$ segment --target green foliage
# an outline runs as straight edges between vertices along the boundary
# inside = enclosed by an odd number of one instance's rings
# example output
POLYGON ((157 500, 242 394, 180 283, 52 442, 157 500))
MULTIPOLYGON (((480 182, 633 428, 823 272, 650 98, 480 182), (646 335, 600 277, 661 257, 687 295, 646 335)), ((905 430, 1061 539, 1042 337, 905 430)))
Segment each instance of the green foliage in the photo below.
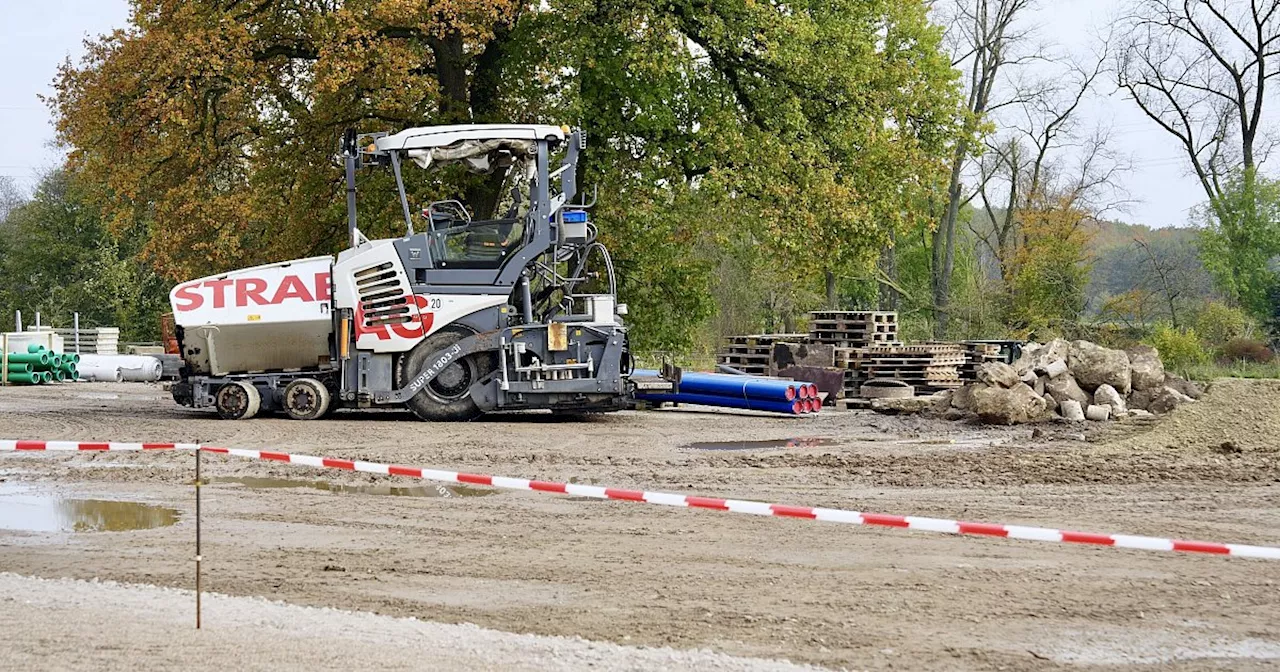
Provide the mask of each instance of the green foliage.
POLYGON ((1210 204, 1204 212, 1204 227, 1201 233, 1201 256, 1221 291, 1258 319, 1266 319, 1275 310, 1269 299, 1272 288, 1280 283, 1280 278, 1270 261, 1280 253, 1280 182, 1266 177, 1251 170, 1245 170, 1233 175, 1223 189, 1223 197, 1210 204))
POLYGON ((1085 293, 1090 271, 1087 253, 1089 236, 1083 227, 1084 213, 1064 205, 1047 201, 1023 210, 1021 233, 1024 242, 1014 254, 1009 281, 1010 305, 1007 321, 1019 332, 1040 337, 1063 323, 1078 322, 1085 308, 1085 293))
POLYGON ((1271 307, 1270 312, 1261 318, 1261 325, 1274 343, 1280 343, 1280 283, 1270 288, 1268 295, 1268 301, 1271 307))
MULTIPOLYGON (((967 208, 961 210, 949 309, 951 316, 946 337, 953 339, 1000 338, 1010 335, 1005 323, 1005 299, 996 281, 990 277, 979 256, 976 241, 972 239, 966 224, 973 211, 967 208)), ((901 338, 908 341, 923 341, 934 339, 932 280, 932 237, 918 229, 913 235, 899 235, 895 251, 898 277, 894 283, 898 289, 899 333, 901 338)))
POLYGON ((1211 359, 1195 330, 1187 328, 1177 329, 1168 324, 1163 323, 1156 326, 1148 342, 1157 349, 1166 368, 1174 370, 1183 370, 1190 366, 1206 363, 1211 359))
MULTIPOLYGON (((551 0, 540 5, 499 0, 352 0, 341 3, 228 3, 211 0, 133 0, 132 26, 90 43, 86 59, 61 70, 53 103, 73 165, 84 169, 90 195, 117 234, 137 242, 148 263, 173 282, 257 263, 335 252, 344 242, 341 172, 331 159, 343 128, 376 131, 440 123, 535 122, 580 124, 591 138, 581 182, 600 186, 596 222, 615 257, 637 344, 642 349, 687 348, 713 310, 716 258, 695 253, 702 246, 740 236, 764 247, 771 263, 747 265, 807 278, 828 270, 843 278, 866 278, 887 239, 924 221, 923 194, 941 172, 943 151, 956 130, 957 93, 954 73, 923 0, 844 0, 774 4, 750 0, 614 3, 601 0, 551 0)), ((374 238, 400 232, 399 209, 386 174, 361 176, 361 229, 374 238)), ((472 204, 494 196, 493 184, 458 174, 441 184, 409 176, 412 204, 462 189, 472 204)))
POLYGON ((75 311, 80 313, 83 326, 120 326, 123 340, 158 340, 158 315, 168 309, 166 287, 160 279, 133 260, 133 251, 121 246, 107 230, 99 211, 87 202, 77 175, 60 170, 44 178, 31 201, 12 209, 0 233, 0 314, 11 315, 21 309, 30 321, 38 310, 44 324, 70 328, 75 311))
POLYGON ((1254 331, 1253 320, 1242 309, 1217 301, 1211 301, 1203 305, 1195 316, 1194 327, 1196 332, 1208 347, 1216 349, 1233 340, 1248 336, 1254 331))

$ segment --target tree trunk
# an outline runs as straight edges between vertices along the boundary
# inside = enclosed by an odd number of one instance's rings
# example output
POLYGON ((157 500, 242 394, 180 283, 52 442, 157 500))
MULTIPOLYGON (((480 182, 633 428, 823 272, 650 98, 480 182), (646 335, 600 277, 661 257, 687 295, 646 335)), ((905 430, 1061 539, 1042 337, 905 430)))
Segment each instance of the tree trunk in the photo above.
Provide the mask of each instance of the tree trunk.
POLYGON ((825 272, 826 307, 829 311, 838 309, 838 297, 836 276, 832 270, 828 269, 825 272))
MULTIPOLYGON (((507 42, 511 33, 510 26, 501 25, 494 28, 494 36, 474 60, 474 71, 470 83, 470 121, 477 123, 486 123, 517 120, 507 118, 500 106, 501 69, 507 53, 507 42)), ((495 212, 497 204, 502 200, 501 188, 505 177, 505 172, 495 171, 493 174, 470 183, 466 188, 465 197, 474 217, 481 219, 500 219, 505 213, 495 212)))
POLYGON ((891 228, 890 233, 890 244, 882 249, 879 265, 884 277, 889 283, 879 282, 880 310, 898 311, 899 297, 895 287, 898 283, 898 275, 896 251, 897 235, 896 228, 891 228))
POLYGON ((431 39, 429 43, 435 60, 437 79, 441 91, 440 108, 440 119, 443 124, 465 123, 471 120, 468 100, 467 67, 463 38, 460 33, 451 32, 440 39, 431 39))
POLYGON ((955 225, 958 218, 962 196, 961 189, 961 174, 964 162, 968 152, 968 143, 962 140, 956 146, 948 189, 948 203, 941 222, 933 235, 931 275, 934 307, 934 338, 939 339, 945 338, 949 319, 949 297, 954 264, 955 225))

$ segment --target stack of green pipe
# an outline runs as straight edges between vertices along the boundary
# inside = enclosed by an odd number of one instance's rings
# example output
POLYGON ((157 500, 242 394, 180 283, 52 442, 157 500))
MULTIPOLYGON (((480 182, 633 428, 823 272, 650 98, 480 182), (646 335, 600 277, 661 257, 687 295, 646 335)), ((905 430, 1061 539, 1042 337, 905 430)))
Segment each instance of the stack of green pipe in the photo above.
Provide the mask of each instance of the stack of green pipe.
POLYGON ((40 384, 55 381, 79 380, 78 365, 80 357, 78 353, 59 353, 48 350, 45 346, 37 344, 28 344, 26 353, 11 353, 7 355, 7 378, 9 382, 21 384, 40 384))

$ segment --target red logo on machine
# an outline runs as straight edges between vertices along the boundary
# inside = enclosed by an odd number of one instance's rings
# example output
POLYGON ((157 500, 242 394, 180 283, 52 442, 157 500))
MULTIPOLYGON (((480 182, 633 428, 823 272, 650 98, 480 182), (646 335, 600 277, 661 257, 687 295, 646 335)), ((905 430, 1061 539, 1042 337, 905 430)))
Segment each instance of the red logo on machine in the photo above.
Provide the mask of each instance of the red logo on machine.
POLYGON ((430 302, 426 295, 411 295, 410 299, 413 306, 409 313, 407 322, 399 323, 382 323, 370 325, 366 323, 365 314, 362 307, 356 306, 356 335, 358 339, 361 335, 372 334, 379 340, 390 340, 393 335, 407 339, 423 338, 432 328, 434 321, 434 313, 428 310, 430 302))
POLYGON ((207 299, 215 310, 231 306, 242 308, 253 305, 262 306, 279 305, 291 300, 308 303, 331 300, 330 275, 328 271, 315 273, 309 286, 299 275, 285 275, 274 289, 267 279, 252 277, 226 278, 192 283, 181 286, 174 292, 176 310, 182 312, 194 311, 204 307, 207 299))

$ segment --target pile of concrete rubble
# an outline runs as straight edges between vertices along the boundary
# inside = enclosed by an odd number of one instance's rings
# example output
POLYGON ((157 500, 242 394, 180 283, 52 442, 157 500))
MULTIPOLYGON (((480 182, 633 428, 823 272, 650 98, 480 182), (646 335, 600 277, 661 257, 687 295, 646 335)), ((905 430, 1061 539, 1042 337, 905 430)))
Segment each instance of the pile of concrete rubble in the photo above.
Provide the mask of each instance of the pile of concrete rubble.
POLYGON ((1142 345, 1128 350, 1109 349, 1081 339, 1073 342, 1057 339, 1045 344, 1030 343, 1023 347, 1021 357, 1011 366, 1004 363, 985 363, 977 371, 978 382, 934 398, 934 410, 945 405, 948 417, 959 418, 975 415, 983 422, 998 424, 1016 424, 1060 418, 1069 421, 1099 421, 1169 412, 1181 404, 1194 402, 1203 393, 1195 384, 1166 372, 1156 349, 1142 345))

